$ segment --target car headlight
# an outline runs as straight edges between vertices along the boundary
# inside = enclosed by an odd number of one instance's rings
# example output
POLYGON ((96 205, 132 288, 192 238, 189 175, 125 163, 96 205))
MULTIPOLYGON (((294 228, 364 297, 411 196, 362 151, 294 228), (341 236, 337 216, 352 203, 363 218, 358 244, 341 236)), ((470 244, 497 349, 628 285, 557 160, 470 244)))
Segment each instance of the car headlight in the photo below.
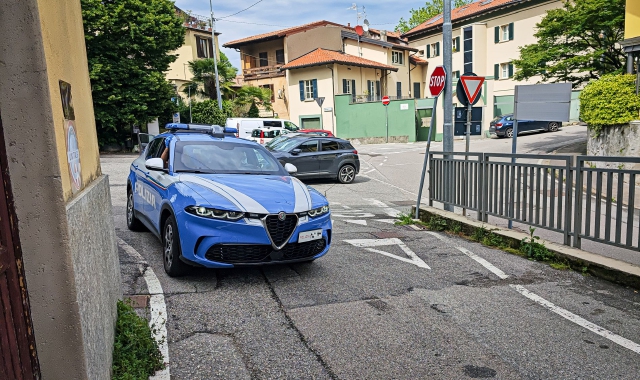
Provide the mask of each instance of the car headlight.
POLYGON ((308 215, 311 217, 318 217, 328 213, 330 210, 329 206, 327 205, 321 207, 313 209, 308 211, 308 215))
POLYGON ((200 206, 190 206, 184 210, 188 213, 202 217, 214 219, 235 221, 244 218, 244 212, 222 210, 200 206))

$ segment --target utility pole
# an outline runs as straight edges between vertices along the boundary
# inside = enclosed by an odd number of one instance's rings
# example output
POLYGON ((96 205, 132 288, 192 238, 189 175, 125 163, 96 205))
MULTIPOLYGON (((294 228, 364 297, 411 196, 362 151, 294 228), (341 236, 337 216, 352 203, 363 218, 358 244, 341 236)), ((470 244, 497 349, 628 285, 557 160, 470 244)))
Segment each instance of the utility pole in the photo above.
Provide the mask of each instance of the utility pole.
POLYGON ((218 107, 222 111, 222 101, 220 85, 218 70, 217 65, 217 54, 215 40, 215 21, 213 9, 212 4, 212 0, 210 0, 211 19, 212 39, 212 45, 214 64, 215 75, 216 87, 218 107))
MULTIPOLYGON (((443 99, 443 110, 444 114, 443 121, 443 152, 453 152, 453 135, 452 120, 453 116, 452 89, 452 84, 451 75, 446 75, 443 99)), ((444 19, 443 28, 443 58, 444 68, 447 73, 452 73, 452 34, 451 11, 451 0, 444 0, 444 10, 443 15, 444 19)), ((444 209, 448 211, 453 211, 453 206, 445 204, 444 209)), ((445 183, 445 187, 450 186, 450 183, 445 183)))

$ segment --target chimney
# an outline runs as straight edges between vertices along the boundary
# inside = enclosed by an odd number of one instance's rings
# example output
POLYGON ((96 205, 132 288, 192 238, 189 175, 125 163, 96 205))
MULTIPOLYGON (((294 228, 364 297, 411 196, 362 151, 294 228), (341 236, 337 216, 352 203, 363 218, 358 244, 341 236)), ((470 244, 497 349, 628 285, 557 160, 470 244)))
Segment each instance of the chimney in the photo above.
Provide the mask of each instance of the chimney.
POLYGON ((350 29, 351 26, 349 22, 347 25, 350 29))
POLYGON ((386 42, 387 40, 387 31, 385 30, 380 30, 380 38, 381 40, 386 42))

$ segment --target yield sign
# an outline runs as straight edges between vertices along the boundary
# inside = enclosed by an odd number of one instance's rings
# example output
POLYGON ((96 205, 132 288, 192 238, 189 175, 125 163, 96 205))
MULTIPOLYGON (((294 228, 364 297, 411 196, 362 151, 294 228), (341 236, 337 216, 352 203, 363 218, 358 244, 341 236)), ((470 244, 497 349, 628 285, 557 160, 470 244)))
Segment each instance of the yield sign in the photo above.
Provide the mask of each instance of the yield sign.
POLYGON ((319 98, 315 98, 315 100, 319 106, 320 107, 322 107, 323 103, 325 99, 325 97, 317 97, 319 98))
POLYGON ((465 92, 470 104, 474 103, 479 93, 480 93, 481 87, 485 79, 484 77, 474 76, 463 76, 459 77, 462 84, 465 92))

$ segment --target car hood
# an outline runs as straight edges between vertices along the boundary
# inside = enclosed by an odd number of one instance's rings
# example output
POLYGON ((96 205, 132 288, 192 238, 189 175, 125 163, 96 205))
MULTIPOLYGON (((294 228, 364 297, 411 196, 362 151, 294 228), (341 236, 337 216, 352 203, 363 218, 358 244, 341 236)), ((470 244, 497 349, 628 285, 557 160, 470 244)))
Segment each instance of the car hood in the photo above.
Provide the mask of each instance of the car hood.
POLYGON ((208 204, 204 206, 216 207, 260 214, 273 214, 283 211, 289 213, 305 211, 328 204, 326 198, 316 191, 309 188, 296 178, 288 176, 264 175, 218 174, 181 174, 179 180, 201 196, 208 204))

